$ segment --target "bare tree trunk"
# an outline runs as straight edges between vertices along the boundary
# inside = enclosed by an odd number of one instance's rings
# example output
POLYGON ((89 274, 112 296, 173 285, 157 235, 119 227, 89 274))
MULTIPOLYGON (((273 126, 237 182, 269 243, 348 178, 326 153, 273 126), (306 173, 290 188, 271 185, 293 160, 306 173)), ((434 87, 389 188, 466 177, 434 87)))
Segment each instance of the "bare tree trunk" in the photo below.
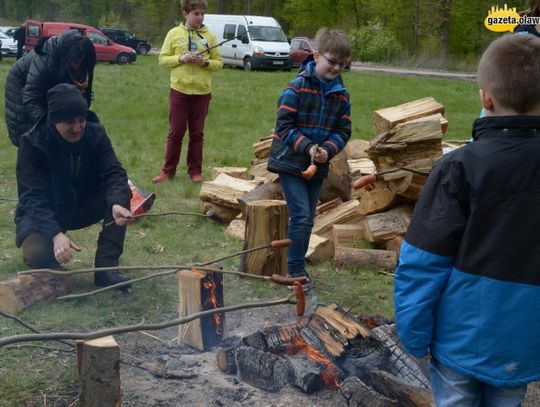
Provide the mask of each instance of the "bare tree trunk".
POLYGON ((441 25, 442 23, 441 30, 442 35, 441 42, 441 46, 444 56, 448 56, 449 44, 449 31, 450 19, 452 0, 441 0, 441 14, 442 20, 441 25))
POLYGON ((413 51, 413 55, 416 57, 418 54, 418 47, 419 27, 419 0, 415 0, 415 6, 414 27, 414 34, 413 51))
POLYGON ((8 17, 7 9, 6 7, 5 0, 0 0, 0 19, 7 19, 8 17))

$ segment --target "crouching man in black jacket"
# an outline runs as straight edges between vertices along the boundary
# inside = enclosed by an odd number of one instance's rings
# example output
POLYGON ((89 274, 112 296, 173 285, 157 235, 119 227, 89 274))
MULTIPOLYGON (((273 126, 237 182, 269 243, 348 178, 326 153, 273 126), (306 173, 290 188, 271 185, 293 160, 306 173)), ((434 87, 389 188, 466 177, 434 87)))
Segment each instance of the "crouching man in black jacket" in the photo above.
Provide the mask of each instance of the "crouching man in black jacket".
MULTIPOLYGON (((59 84, 47 91, 48 114, 42 117, 35 127, 23 136, 19 146, 16 172, 19 200, 15 218, 17 247, 22 247, 24 261, 30 268, 58 268, 72 259, 73 253, 82 249, 66 235, 66 231, 84 228, 103 219, 105 225, 99 235, 95 257, 95 267, 117 267, 123 248, 127 224, 134 220, 129 208, 130 194, 126 172, 117 158, 110 141, 102 125, 86 121, 88 107, 85 99, 73 84, 59 84)), ((95 273, 94 281, 96 286, 106 286, 130 280, 127 276, 117 271, 95 273)))

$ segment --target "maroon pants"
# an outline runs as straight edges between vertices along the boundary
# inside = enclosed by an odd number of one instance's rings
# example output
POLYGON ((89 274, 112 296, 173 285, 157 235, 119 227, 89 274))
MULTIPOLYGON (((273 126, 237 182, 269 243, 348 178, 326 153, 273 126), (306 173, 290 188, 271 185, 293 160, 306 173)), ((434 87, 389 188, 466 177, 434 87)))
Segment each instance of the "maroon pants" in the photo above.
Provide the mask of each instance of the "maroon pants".
POLYGON ((165 155, 165 159, 162 171, 170 175, 175 175, 177 166, 179 162, 182 142, 186 129, 189 129, 189 141, 187 159, 187 168, 190 175, 197 174, 201 174, 203 153, 204 122, 207 115, 211 98, 211 94, 199 95, 188 95, 170 88, 169 103, 169 130, 166 147, 165 155))

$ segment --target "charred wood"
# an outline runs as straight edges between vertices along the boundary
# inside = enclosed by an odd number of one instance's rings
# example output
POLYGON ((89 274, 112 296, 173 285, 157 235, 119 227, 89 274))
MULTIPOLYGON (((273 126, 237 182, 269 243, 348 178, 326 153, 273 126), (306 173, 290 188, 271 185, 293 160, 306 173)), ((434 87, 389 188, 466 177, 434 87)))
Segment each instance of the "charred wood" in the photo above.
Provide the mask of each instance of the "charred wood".
POLYGON ((239 347, 236 351, 235 358, 238 371, 238 375, 241 380, 263 390, 275 392, 278 391, 290 382, 291 375, 290 364, 285 361, 279 356, 248 347, 239 347))
POLYGON ((387 398, 373 390, 361 381, 358 377, 352 376, 343 381, 340 388, 340 392, 346 401, 348 407, 399 407, 400 405, 398 401, 387 398))

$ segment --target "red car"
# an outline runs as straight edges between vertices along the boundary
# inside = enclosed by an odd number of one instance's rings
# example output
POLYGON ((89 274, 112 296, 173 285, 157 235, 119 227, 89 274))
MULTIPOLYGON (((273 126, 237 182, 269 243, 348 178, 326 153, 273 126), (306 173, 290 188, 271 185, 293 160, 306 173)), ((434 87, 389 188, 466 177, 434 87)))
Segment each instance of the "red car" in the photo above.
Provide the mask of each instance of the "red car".
POLYGON ((310 39, 306 37, 294 37, 291 41, 291 48, 290 55, 292 62, 292 66, 296 67, 300 66, 307 56, 311 55, 316 49, 316 44, 314 39, 310 39))

